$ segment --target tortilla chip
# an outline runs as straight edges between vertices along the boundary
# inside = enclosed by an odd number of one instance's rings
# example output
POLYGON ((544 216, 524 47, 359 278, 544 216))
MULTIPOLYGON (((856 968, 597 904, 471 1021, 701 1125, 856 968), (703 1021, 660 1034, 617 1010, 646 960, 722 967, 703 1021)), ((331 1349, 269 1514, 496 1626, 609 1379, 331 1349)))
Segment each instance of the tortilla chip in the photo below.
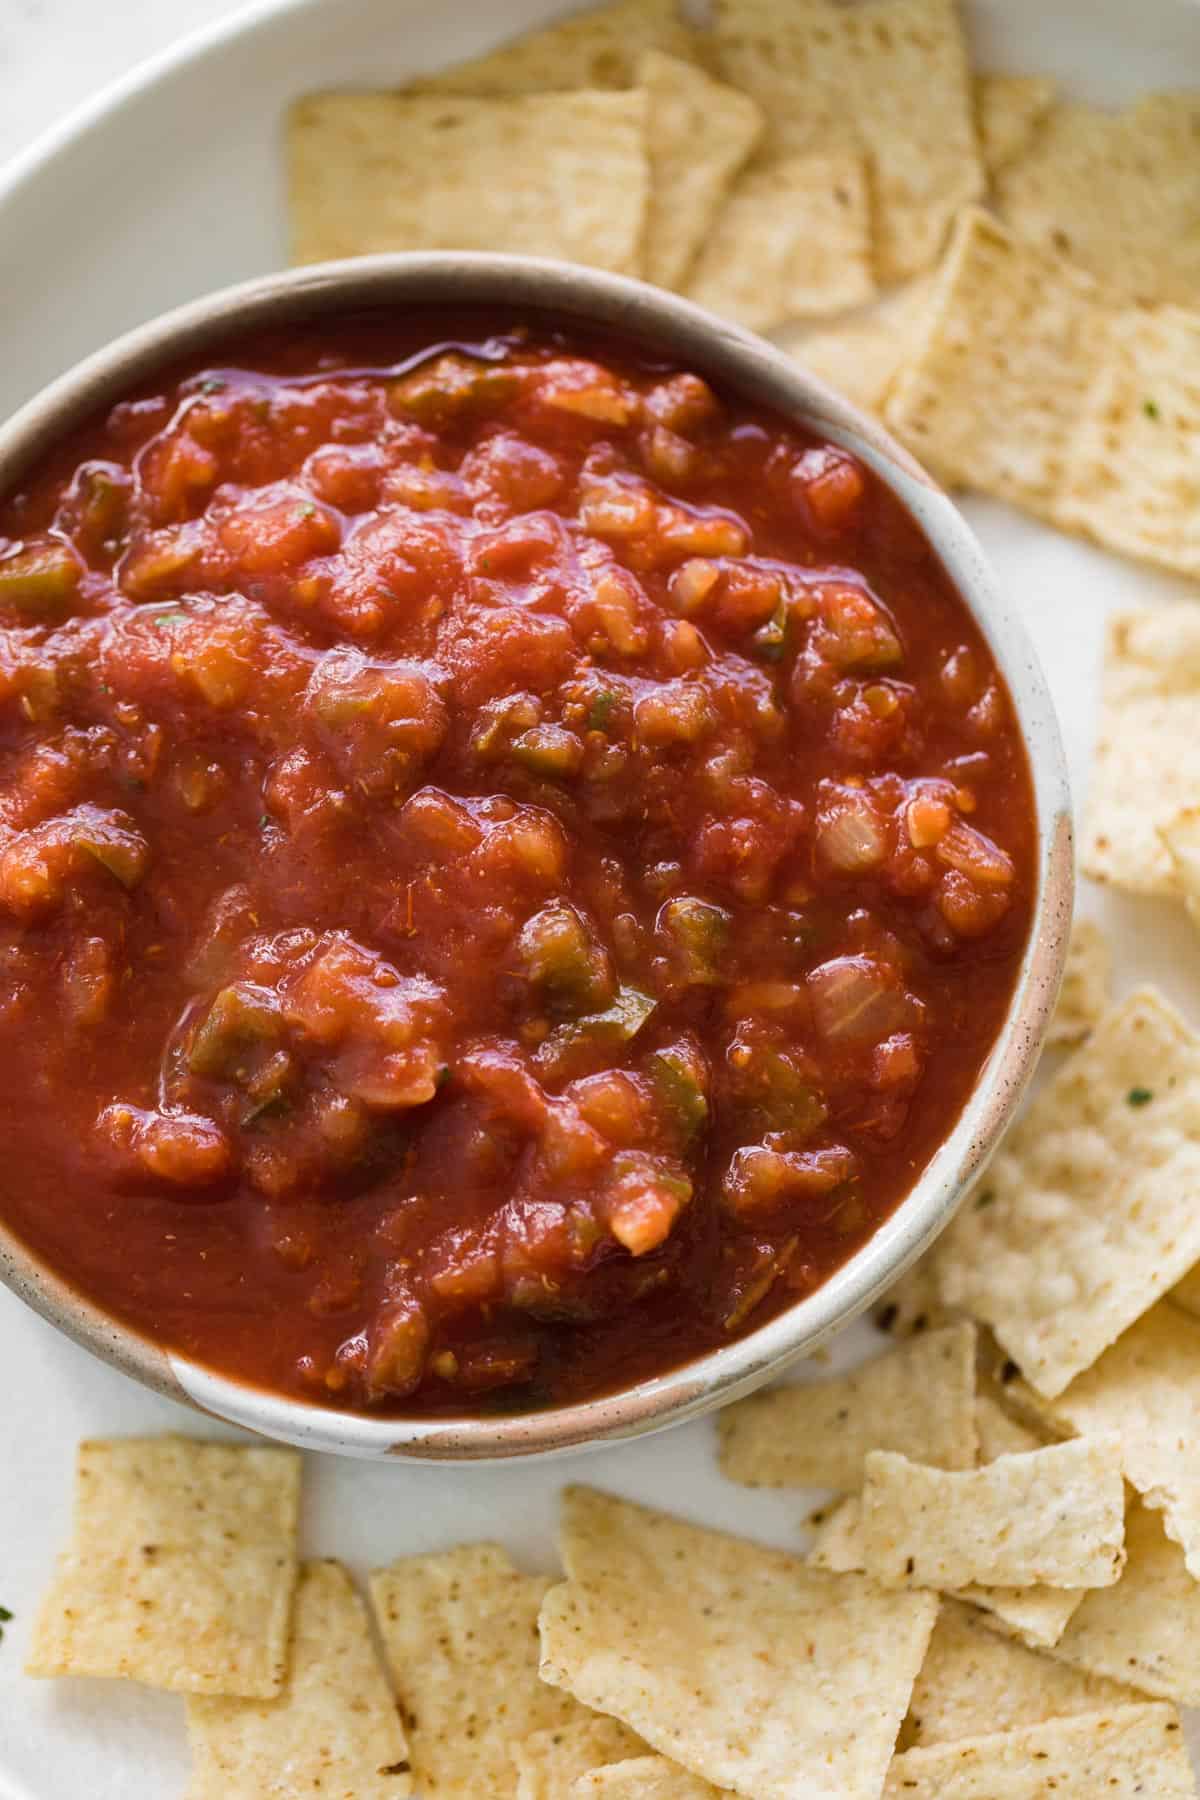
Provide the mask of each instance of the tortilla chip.
POLYGON ((538 1731, 513 1748, 512 1754, 518 1776, 514 1800, 560 1800, 577 1778, 605 1765, 643 1756, 647 1748, 641 1739, 618 1721, 597 1715, 561 1727, 538 1731))
POLYGON ((926 1251, 886 1292, 872 1314, 880 1329, 895 1337, 902 1338, 941 1327, 960 1317, 942 1304, 931 1250, 926 1251))
POLYGON ((804 1770, 810 1800, 875 1800, 937 1610, 933 1595, 889 1594, 863 1576, 830 1576, 791 1556, 690 1524, 590 1490, 571 1488, 565 1493, 562 1547, 569 1580, 549 1593, 541 1614, 543 1679, 624 1720, 659 1751, 708 1780, 763 1800, 794 1800, 798 1770, 804 1770))
POLYGON ((681 59, 694 56, 697 36, 682 23, 674 0, 619 0, 614 4, 592 9, 521 37, 483 55, 412 84, 409 92, 476 95, 498 97, 562 90, 625 88, 635 84, 637 60, 645 50, 659 50, 681 59))
POLYGON ((1047 1421, 1061 1432, 1090 1437, 1111 1433, 1119 1440, 1123 1473, 1148 1506, 1162 1510, 1166 1532, 1182 1546, 1190 1574, 1200 1580, 1200 1325, 1175 1305, 1163 1300, 1138 1320, 1088 1369, 1051 1402, 1041 1402, 1047 1421))
POLYGON ((1133 1688, 1056 1662, 989 1628, 981 1614, 955 1601, 945 1601, 941 1609, 898 1741, 899 1750, 945 1743, 1126 1703, 1138 1698, 1133 1688))
POLYGON ((1076 1044, 1086 1037, 1110 1004, 1112 961, 1111 945, 1104 931, 1093 920, 1078 918, 1073 924, 1062 986, 1046 1040, 1051 1045, 1076 1044))
POLYGON ((734 178, 761 136, 764 121, 755 103, 746 96, 715 80, 693 65, 651 49, 638 61, 638 82, 647 94, 646 146, 650 164, 650 193, 643 250, 644 278, 665 287, 678 286, 689 269, 734 178))
POLYGON ((1164 1532, 1161 1515, 1136 1502, 1130 1505, 1126 1522, 1127 1563, 1123 1577, 1114 1587, 1088 1592, 1050 1655, 1075 1667, 1130 1684, 1152 1695, 1187 1705, 1200 1705, 1200 1585, 1188 1574, 1181 1549, 1164 1532))
POLYGON ((981 1391, 976 1396, 976 1422, 979 1447, 979 1464, 984 1465, 1003 1455, 1022 1454, 1042 1447, 1048 1439, 1014 1417, 988 1392, 981 1391))
POLYGON ((933 289, 932 278, 921 277, 891 291, 871 307, 851 318, 814 329, 790 346, 797 360, 813 374, 868 412, 880 413, 895 376, 914 344, 933 289))
POLYGON ((597 1770, 575 1781, 570 1790, 571 1800, 664 1800, 737 1800, 732 1791, 719 1789, 663 1757, 650 1756, 626 1761, 597 1770))
POLYGON ((449 249, 490 250, 564 258, 615 272, 637 273, 649 187, 644 138, 646 100, 642 93, 579 92, 498 99, 330 92, 308 96, 294 104, 288 120, 288 150, 292 262, 305 263, 385 251, 449 249))
POLYGON ((1167 1297, 1173 1303, 1183 1309, 1194 1317, 1200 1318, 1200 1265, 1196 1265, 1171 1289, 1167 1297))
POLYGON ((1152 988, 1142 988, 1106 1016, 1041 1093, 996 1154, 983 1181, 936 1247, 936 1267, 942 1298, 985 1321, 1040 1395, 1053 1399, 1200 1259, 1200 1042, 1178 1015, 1152 988))
POLYGON ((864 1456, 871 1449, 902 1449, 914 1459, 948 1469, 972 1469, 976 1459, 975 1400, 975 1328, 967 1322, 920 1336, 832 1380, 794 1384, 757 1395, 725 1409, 718 1419, 721 1470, 728 1478, 752 1487, 820 1486, 850 1491, 861 1486, 864 1456))
MULTIPOLYGON (((1105 547, 1193 577, 1200 576, 1200 312, 1162 306, 1153 312, 1127 311, 1113 323, 1106 355, 1088 393, 1084 410, 1069 448, 1065 481, 1056 506, 1056 523, 1081 531, 1105 547)), ((1200 137, 1196 149, 1198 189, 1200 195, 1200 137)), ((1200 216, 1195 232, 1200 253, 1200 216)))
POLYGON ((1200 738, 1193 727, 1200 698, 1200 606, 1180 604, 1110 616, 1102 689, 1101 725, 1091 776, 1081 851, 1082 868, 1090 876, 1136 892, 1172 896, 1179 892, 1178 874, 1160 834, 1200 795, 1200 738))
POLYGON ((1043 1447, 1025 1454, 1011 1454, 968 1472, 935 1469, 890 1451, 872 1451, 865 1457, 859 1538, 865 1570, 886 1585, 960 1590, 970 1584, 1072 1588, 1115 1584, 1123 1567, 1124 1495, 1118 1440, 1111 1436, 1043 1447))
MULTIPOLYGON (((1082 1599, 1084 1590, 968 1584, 957 1597, 984 1612, 988 1628, 1012 1636, 1038 1649, 1056 1643, 1082 1599)), ((861 1511, 859 1497, 853 1496, 823 1518, 811 1521, 820 1528, 809 1559, 816 1565, 838 1570, 861 1569, 863 1562, 859 1533, 861 1511)), ((996 1456, 1033 1450, 1047 1441, 1044 1436, 1010 1418, 986 1390, 977 1395, 976 1416, 981 1463, 992 1461, 996 1456)))
POLYGON ((1190 807, 1181 811, 1167 824, 1160 828, 1159 834, 1173 865, 1174 877, 1185 906, 1194 923, 1200 926, 1200 807, 1190 807))
POLYGON ((272 1795, 286 1794, 318 1793, 364 1800, 401 1800, 413 1791, 407 1747, 390 1688, 376 1656, 365 1607, 340 1563, 326 1561, 303 1564, 297 1581, 291 1631, 288 1680, 277 1698, 267 1701, 192 1697, 186 1713, 194 1766, 188 1800, 263 1800, 272 1795))
POLYGON ((1173 1708, 1158 1704, 1132 1705, 1024 1726, 934 1748, 910 1750, 894 1758, 884 1790, 884 1800, 1048 1800, 1096 1800, 1102 1794, 1113 1800, 1153 1795, 1155 1800, 1193 1800, 1196 1792, 1180 1721, 1173 1708))
POLYGON ((581 1707, 538 1680, 537 1617, 551 1578, 520 1573, 499 1546, 479 1543, 432 1555, 401 1559, 371 1576, 370 1589, 380 1633, 407 1726, 416 1789, 444 1800, 472 1800, 513 1791, 513 1752, 535 1732, 571 1725, 588 1717, 581 1707))
POLYGON ((1025 153, 1003 170, 997 179, 997 201, 1003 215, 1023 237, 1065 255, 1131 301, 1171 300, 1193 306, 1200 294, 1200 92, 1147 94, 1126 111, 1114 114, 1078 103, 1056 108, 1025 153))
POLYGON ((1011 235, 991 217, 972 207, 961 216, 935 286, 923 332, 910 360, 897 374, 884 409, 885 422, 949 484, 965 486, 1049 515, 1062 483, 1068 447, 1104 345, 1111 308, 1102 290, 1087 276, 1011 235))
POLYGON ((685 287, 686 297, 747 328, 764 331, 798 317, 819 315, 858 305, 873 294, 869 200, 864 161, 857 153, 835 152, 793 157, 767 165, 755 164, 737 180, 707 234, 685 287))
POLYGON ((976 118, 983 160, 988 172, 993 175, 1026 149, 1054 103, 1057 85, 1052 78, 1038 76, 977 75, 974 79, 976 118))
POLYGON ((301 1460, 295 1451, 204 1442, 177 1435, 154 1438, 84 1441, 78 1451, 74 1532, 36 1622, 26 1673, 37 1676, 80 1675, 127 1678, 176 1692, 266 1698, 279 1693, 285 1677, 289 1620, 297 1569, 296 1546, 301 1460))
MULTIPOLYGON (((1043 1587, 1013 1587, 970 1584, 952 1596, 981 1610, 992 1628, 1041 1650, 1057 1642, 1083 1598, 1084 1590, 1043 1587)), ((807 1560, 814 1566, 837 1572, 862 1571, 864 1560, 861 1538, 861 1502, 859 1496, 850 1496, 828 1513, 814 1516, 812 1523, 819 1528, 807 1560)))
POLYGON ((874 198, 878 274, 883 281, 901 281, 936 261, 955 212, 983 191, 984 181, 975 135, 967 58, 958 9, 952 0, 866 0, 852 7, 825 0, 718 0, 715 19, 718 67, 726 80, 750 93, 768 117, 765 153, 777 159, 837 148, 865 154, 869 161, 874 198))

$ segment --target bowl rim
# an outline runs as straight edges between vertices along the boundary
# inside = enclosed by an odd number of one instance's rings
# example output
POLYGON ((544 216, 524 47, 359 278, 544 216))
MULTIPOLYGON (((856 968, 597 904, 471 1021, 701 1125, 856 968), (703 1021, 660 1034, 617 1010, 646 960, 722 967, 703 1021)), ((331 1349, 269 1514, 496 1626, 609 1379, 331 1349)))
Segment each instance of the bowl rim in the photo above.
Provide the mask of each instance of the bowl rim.
POLYGON ((894 1212, 820 1288, 737 1340, 626 1390, 544 1411, 460 1417, 376 1418, 312 1406, 225 1376, 160 1345, 108 1314, 42 1260, 0 1219, 0 1281, 76 1342, 159 1393, 275 1439, 344 1455, 449 1462, 541 1457, 635 1437, 689 1419, 752 1390, 852 1321, 917 1259, 951 1218, 1011 1119, 1035 1065, 1061 981, 1073 905, 1074 869, 1070 795, 1064 751, 1050 693, 1021 619, 1001 590, 971 529, 946 494, 886 430, 812 375, 790 354, 676 296, 633 279, 547 259, 478 252, 393 253, 286 270, 215 291, 146 322, 84 359, 34 396, 0 428, 0 491, 8 491, 34 461, 84 419, 171 362, 257 329, 372 307, 471 306, 524 311, 606 331, 664 353, 710 377, 719 388, 823 434, 866 460, 921 524, 986 640, 1009 687, 1029 762, 1036 814, 1036 884, 1030 932, 1007 1013, 962 1113, 894 1212))

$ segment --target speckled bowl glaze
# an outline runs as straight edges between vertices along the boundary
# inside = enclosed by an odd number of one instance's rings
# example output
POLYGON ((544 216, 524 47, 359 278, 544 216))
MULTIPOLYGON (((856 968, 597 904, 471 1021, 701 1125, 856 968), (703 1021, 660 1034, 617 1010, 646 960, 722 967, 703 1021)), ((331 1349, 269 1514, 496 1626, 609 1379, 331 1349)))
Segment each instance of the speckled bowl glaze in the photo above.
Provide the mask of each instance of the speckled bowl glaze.
POLYGON ((453 1462, 540 1456, 636 1436, 688 1419, 746 1393, 825 1341, 870 1304, 937 1236, 980 1171, 1015 1110, 1038 1055, 1060 982, 1072 909, 1073 857, 1069 790, 1058 726, 1046 685, 1019 617, 997 587, 974 535, 945 493, 883 430, 778 349, 661 290, 566 264, 496 255, 445 253, 375 257, 283 273, 216 293, 142 326, 62 376, 0 429, 0 491, 9 490, 37 457, 88 415, 120 398, 164 365, 244 332, 358 308, 493 305, 506 316, 539 313, 613 331, 705 374, 719 389, 825 434, 872 465, 920 522, 982 629, 1009 685, 1030 757, 1037 814, 1037 888, 1032 929, 1008 1014, 964 1112, 901 1205, 860 1251, 816 1292, 727 1347, 611 1396, 543 1412, 461 1419, 375 1418, 310 1406, 229 1379, 166 1350, 106 1315, 45 1266, 0 1224, 0 1280, 71 1338, 148 1386, 217 1417, 305 1448, 361 1457, 453 1462))

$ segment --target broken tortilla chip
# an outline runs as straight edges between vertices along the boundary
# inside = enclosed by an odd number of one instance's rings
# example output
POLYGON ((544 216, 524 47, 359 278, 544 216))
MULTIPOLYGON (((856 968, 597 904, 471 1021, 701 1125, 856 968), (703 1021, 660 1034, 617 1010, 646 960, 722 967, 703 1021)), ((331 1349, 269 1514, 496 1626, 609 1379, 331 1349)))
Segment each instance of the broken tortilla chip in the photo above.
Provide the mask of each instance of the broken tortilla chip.
POLYGON ((822 152, 751 167, 738 178, 708 231, 685 286, 687 298, 747 328, 762 331, 806 315, 819 315, 860 304, 875 292, 870 263, 869 201, 864 160, 854 152, 822 152))
POLYGON ((1008 163, 997 178, 997 202, 1002 215, 1021 236, 1065 256, 1131 302, 1171 301, 1194 306, 1200 293, 1200 91, 1147 94, 1124 112, 1111 113, 1083 104, 1065 104, 1054 109, 1024 153, 1008 163))
MULTIPOLYGON (((991 1628, 1040 1650, 1058 1641, 1082 1599, 1084 1591, 1043 1586, 1015 1587, 969 1584, 953 1596, 981 1610, 991 1628)), ((853 1495, 811 1521, 818 1529, 808 1557, 813 1566, 841 1572, 862 1570, 864 1558, 860 1539, 861 1497, 853 1495)))
POLYGON ((1071 1668, 990 1629, 982 1614, 956 1601, 946 1600, 942 1606, 898 1741, 899 1750, 955 1741, 1130 1702, 1139 1698, 1135 1690, 1107 1678, 1071 1668))
POLYGON ((985 74, 974 77, 976 116, 983 161, 989 173, 993 175, 1026 149, 1054 103, 1057 85, 1052 78, 1037 76, 1014 76, 985 74))
POLYGON ((983 191, 984 179, 975 133, 969 72, 960 16, 954 0, 868 0, 850 7, 831 0, 718 0, 714 19, 718 67, 724 78, 754 97, 769 121, 763 154, 776 159, 839 149, 864 154, 869 160, 875 208, 877 272, 884 282, 898 282, 930 266, 937 258, 956 211, 983 191))
POLYGON ((305 263, 385 251, 449 249, 494 250, 575 260, 609 271, 637 273, 650 183, 644 141, 646 99, 643 93, 575 92, 500 99, 372 93, 312 94, 293 105, 287 128, 292 262, 305 263))
POLYGON ((575 1781, 570 1790, 570 1800, 676 1800, 737 1800, 731 1790, 722 1790, 662 1757, 653 1756, 630 1760, 599 1769, 575 1781))
POLYGON ((871 1449, 902 1449, 916 1460, 949 1469, 969 1469, 976 1461, 975 1396, 975 1328, 966 1322, 921 1335, 833 1380, 790 1384, 752 1397, 725 1409, 718 1418, 721 1468, 727 1477, 753 1487, 819 1486, 851 1491, 861 1486, 864 1455, 871 1449))
POLYGON ((1112 309, 1106 295, 1088 276, 1012 236, 990 216, 973 207, 961 215, 911 356, 895 377, 884 410, 885 423, 947 483, 987 493, 1050 515, 1062 484, 1068 448, 1106 341, 1112 309))
POLYGON ((1154 988, 1141 988, 1106 1016, 1040 1094, 993 1159, 980 1190, 969 1198, 936 1248, 935 1266, 943 1300, 986 1322, 1040 1396, 1054 1399, 1200 1258, 1200 1211, 1194 1201, 1200 1186, 1200 1040, 1154 988))
POLYGON ((536 1732, 514 1747, 512 1754, 518 1776, 514 1800, 560 1800, 577 1778, 606 1765, 642 1757, 647 1749, 643 1741, 619 1721, 596 1715, 572 1723, 536 1732))
POLYGON ((680 59, 693 57, 698 38, 682 21, 674 0, 618 0, 615 4, 589 9, 412 84, 409 92, 500 97, 564 90, 626 88, 635 84, 638 58, 646 50, 658 50, 680 59))
POLYGON ((1162 1510, 1166 1532, 1182 1546, 1190 1574, 1200 1581, 1200 1323, 1164 1299, 1135 1321, 1101 1357, 1052 1401, 1040 1401, 1030 1388, 1016 1396, 1017 1404, 1040 1405, 1049 1427, 1088 1438, 1110 1433, 1118 1439, 1123 1472, 1148 1506, 1162 1510))
POLYGON ((206 1697, 189 1697, 186 1719, 194 1766, 188 1800, 260 1800, 285 1791, 279 1780, 286 1769, 287 1793, 353 1794, 354 1800, 400 1800, 413 1792, 407 1747, 390 1688, 374 1650, 366 1610, 345 1570, 334 1561, 302 1564, 295 1592, 287 1683, 275 1700, 259 1701, 206 1697))
POLYGON ((937 1602, 932 1595, 888 1593, 863 1575, 836 1576, 808 1567, 797 1557, 698 1527, 594 1491, 572 1487, 565 1493, 561 1548, 569 1580, 549 1593, 541 1615, 543 1678, 590 1705, 620 1718, 659 1751, 706 1780, 764 1800, 793 1800, 800 1769, 812 1800, 865 1800, 878 1795, 895 1737, 933 1625, 937 1602))
POLYGON ((1075 1440, 1020 1454, 1009 1454, 972 1471, 947 1471, 916 1463, 892 1451, 872 1451, 865 1457, 859 1532, 864 1569, 886 1585, 959 1590, 972 1583, 1007 1586, 1096 1587, 1116 1583, 1124 1563, 1124 1491, 1118 1440, 1110 1437, 1075 1440))
POLYGON ((1067 1718, 1059 1718, 931 1748, 906 1751, 893 1759, 882 1800, 1046 1800, 1095 1800, 1101 1793, 1111 1800, 1130 1800, 1152 1793, 1156 1800, 1192 1800, 1196 1792, 1179 1718, 1173 1708, 1159 1704, 1133 1704, 1067 1718))
POLYGON ((1104 931, 1092 920, 1079 918, 1073 924, 1062 986, 1047 1036, 1047 1043, 1054 1045, 1077 1044, 1085 1038, 1110 1004, 1112 957, 1111 945, 1104 931))
POLYGON ((1125 1573, 1113 1588, 1098 1588, 1087 1594, 1049 1655, 1091 1674, 1129 1683, 1143 1692, 1187 1706, 1200 1705, 1200 1584, 1188 1574, 1183 1553, 1162 1529, 1162 1516, 1135 1500, 1124 1522, 1125 1573))
POLYGON ((38 1615, 26 1671, 35 1676, 80 1675, 127 1678, 176 1692, 265 1698, 278 1694, 284 1681, 290 1612, 297 1568, 296 1545, 301 1459, 293 1450, 237 1446, 166 1435, 155 1439, 85 1440, 78 1453, 74 1533, 38 1615))
POLYGON ((1186 1705, 1200 1705, 1200 1585, 1188 1574, 1181 1549, 1164 1532, 1161 1515, 1136 1502, 1130 1505, 1126 1522, 1127 1563, 1122 1579, 1112 1588, 1089 1591, 1050 1655, 1081 1669, 1133 1685, 1147 1693, 1186 1705))
POLYGON ((407 1723, 416 1791, 436 1794, 440 1800, 479 1800, 480 1795, 510 1792, 514 1783, 513 1751, 536 1731, 569 1725, 588 1717, 570 1698, 539 1681, 537 1665, 537 1616, 550 1579, 521 1573, 499 1546, 479 1543, 436 1554, 402 1559, 371 1576, 371 1596, 389 1665, 407 1723))
MULTIPOLYGON (((1200 313, 1166 305, 1151 312, 1129 311, 1116 318, 1067 452, 1065 478, 1055 506, 1055 523, 1084 533, 1105 547, 1191 577, 1200 577, 1200 313)), ((1200 183, 1200 142, 1197 138, 1197 176, 1200 183)), ((1200 252, 1200 215, 1195 235, 1200 252)), ((1200 298, 1200 262, 1196 294, 1200 298)))
POLYGON ((1180 877, 1160 834, 1200 795, 1200 738, 1193 727, 1200 698, 1200 606, 1179 605, 1114 614, 1109 620, 1102 686, 1101 720, 1084 822, 1081 863, 1086 875, 1135 892, 1175 897, 1180 877))
POLYGON ((646 144, 650 167, 650 193, 642 258, 644 278, 661 286, 674 287, 683 279, 707 235, 734 178, 751 153, 763 130, 763 118, 752 99, 709 77, 693 64, 650 50, 638 61, 638 84, 647 93, 646 144))

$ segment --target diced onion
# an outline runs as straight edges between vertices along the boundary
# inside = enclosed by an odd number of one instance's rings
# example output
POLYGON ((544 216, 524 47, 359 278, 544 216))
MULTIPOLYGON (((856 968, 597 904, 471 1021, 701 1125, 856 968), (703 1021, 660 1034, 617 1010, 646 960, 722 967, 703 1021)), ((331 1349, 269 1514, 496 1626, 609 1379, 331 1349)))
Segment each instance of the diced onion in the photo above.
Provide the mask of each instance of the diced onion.
POLYGON ((816 839, 819 852, 832 868, 844 873, 852 874, 878 867, 886 858, 888 846, 884 828, 873 807, 864 799, 856 803, 848 802, 833 815, 822 820, 817 828, 816 839))

